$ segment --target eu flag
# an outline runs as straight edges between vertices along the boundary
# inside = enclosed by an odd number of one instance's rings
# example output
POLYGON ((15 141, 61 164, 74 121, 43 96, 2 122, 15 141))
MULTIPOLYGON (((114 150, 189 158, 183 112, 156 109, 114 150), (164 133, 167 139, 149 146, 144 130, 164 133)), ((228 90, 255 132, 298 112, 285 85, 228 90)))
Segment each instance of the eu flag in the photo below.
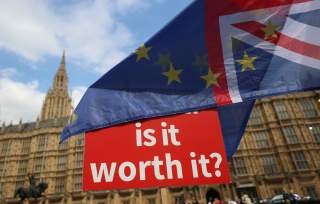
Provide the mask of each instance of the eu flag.
POLYGON ((267 96, 299 91, 317 89, 320 85, 320 5, 319 1, 301 0, 196 0, 169 24, 148 41, 142 45, 123 61, 90 86, 76 108, 69 125, 65 128, 62 134, 62 140, 76 134, 131 121, 210 108, 218 108, 227 150, 229 156, 234 152, 243 132, 255 99, 267 96))

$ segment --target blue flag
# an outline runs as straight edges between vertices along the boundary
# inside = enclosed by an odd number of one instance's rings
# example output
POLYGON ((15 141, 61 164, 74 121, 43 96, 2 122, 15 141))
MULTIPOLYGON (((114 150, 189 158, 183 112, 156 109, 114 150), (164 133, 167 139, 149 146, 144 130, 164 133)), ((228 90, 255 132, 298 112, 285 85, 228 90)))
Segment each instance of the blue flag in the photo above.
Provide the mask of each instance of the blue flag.
POLYGON ((61 139, 65 139, 72 135, 131 121, 204 109, 218 107, 219 114, 228 154, 232 154, 240 140, 255 99, 267 96, 299 91, 318 89, 320 85, 320 1, 298 0, 224 0, 220 1, 204 0, 198 0, 194 2, 162 30, 88 88, 63 132, 61 139))

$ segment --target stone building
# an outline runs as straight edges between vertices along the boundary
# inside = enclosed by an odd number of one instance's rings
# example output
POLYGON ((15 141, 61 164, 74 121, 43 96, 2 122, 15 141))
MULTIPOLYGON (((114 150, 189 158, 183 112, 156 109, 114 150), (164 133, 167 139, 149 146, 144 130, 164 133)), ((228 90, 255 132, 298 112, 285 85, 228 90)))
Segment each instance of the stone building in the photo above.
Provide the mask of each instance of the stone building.
POLYGON ((319 92, 306 92, 302 93, 264 99, 257 102, 253 111, 244 137, 241 142, 237 152, 229 163, 232 170, 234 186, 238 192, 245 191, 249 194, 254 195, 260 198, 267 198, 280 193, 284 190, 294 192, 302 196, 320 197, 320 156, 319 152, 320 146, 320 96, 319 92))
POLYGON ((232 183, 227 185, 211 186, 196 186, 165 188, 118 190, 112 191, 82 192, 83 135, 75 136, 59 146, 59 136, 63 128, 67 123, 72 109, 70 97, 68 93, 68 78, 65 65, 65 54, 63 54, 60 65, 44 101, 40 117, 34 122, 6 126, 4 123, 0 129, 0 203, 17 203, 17 199, 13 198, 15 189, 23 185, 28 186, 27 173, 33 173, 38 181, 45 181, 49 183, 49 187, 46 192, 46 198, 40 202, 45 203, 79 203, 102 204, 176 204, 181 202, 182 198, 191 194, 197 197, 199 203, 205 203, 205 198, 208 192, 213 194, 219 192, 222 198, 234 198, 241 192, 245 192, 253 198, 261 199, 270 197, 283 191, 291 191, 303 196, 320 197, 320 94, 316 92, 308 92, 266 99, 258 101, 253 111, 244 137, 237 152, 229 162, 232 174, 232 183))

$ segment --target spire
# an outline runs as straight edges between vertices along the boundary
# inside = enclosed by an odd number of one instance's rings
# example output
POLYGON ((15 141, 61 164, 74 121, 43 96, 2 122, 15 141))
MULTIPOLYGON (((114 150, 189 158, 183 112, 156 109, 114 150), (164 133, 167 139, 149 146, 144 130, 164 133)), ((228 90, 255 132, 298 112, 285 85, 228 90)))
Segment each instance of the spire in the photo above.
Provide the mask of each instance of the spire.
POLYGON ((68 93, 68 77, 65 65, 65 50, 63 50, 63 53, 61 59, 60 64, 56 73, 55 74, 52 85, 47 94, 44 101, 41 113, 41 120, 44 120, 64 117, 68 117, 71 110, 71 98, 68 93))
POLYGON ((65 68, 65 50, 64 48, 63 52, 60 64, 60 68, 63 68, 61 67, 65 68), (63 66, 62 67, 62 65, 63 65, 63 66))
POLYGON ((68 78, 65 66, 65 50, 64 48, 60 63, 59 67, 56 73, 54 78, 53 83, 52 89, 63 89, 67 90, 68 88, 68 78))

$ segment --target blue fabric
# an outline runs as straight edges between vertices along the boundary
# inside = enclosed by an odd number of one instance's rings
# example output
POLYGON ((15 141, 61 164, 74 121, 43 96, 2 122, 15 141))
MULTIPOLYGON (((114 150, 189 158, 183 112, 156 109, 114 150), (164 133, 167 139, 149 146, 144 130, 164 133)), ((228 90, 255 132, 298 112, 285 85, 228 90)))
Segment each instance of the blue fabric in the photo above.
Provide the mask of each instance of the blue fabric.
POLYGON ((220 107, 217 108, 219 115, 219 119, 220 117, 222 131, 224 139, 225 147, 228 159, 230 159, 232 155, 236 152, 238 146, 243 135, 253 107, 255 102, 255 100, 248 100, 248 101, 241 103, 234 104, 220 107))
POLYGON ((233 52, 235 61, 243 58, 243 53, 246 52, 251 57, 258 57, 254 62, 254 70, 247 70, 243 72, 241 70, 241 64, 236 62, 236 68, 240 94, 244 100, 250 100, 273 95, 284 94, 292 92, 311 90, 319 89, 320 83, 320 70, 315 68, 310 67, 299 64, 269 53, 262 49, 253 47, 243 42, 234 39, 233 42, 234 48, 233 52))
MULTIPOLYGON (((194 94, 171 94, 148 92, 137 92, 113 90, 90 88, 86 93, 76 111, 77 115, 82 116, 88 116, 86 117, 79 117, 76 121, 75 125, 69 125, 64 131, 62 136, 76 134, 87 131, 130 121, 146 118, 155 117, 163 114, 168 115, 185 112, 180 109, 188 111, 210 108, 214 102, 210 88, 194 94)), ((66 137, 62 137, 62 140, 68 138, 66 137)))
POLYGON ((208 66, 199 67, 195 66, 196 57, 200 55, 207 55, 207 50, 205 42, 204 25, 204 0, 197 1, 161 31, 146 43, 144 47, 151 47, 149 54, 150 60, 142 59, 136 63, 137 57, 135 53, 132 54, 91 86, 90 88, 104 89, 121 90, 136 92, 138 91, 171 94, 193 94, 202 91, 205 87, 205 81, 199 77, 206 74, 208 66), (163 67, 157 62, 160 54, 164 55, 168 54, 175 69, 182 69, 183 71, 180 76, 181 83, 172 82, 169 86, 167 83, 167 78, 161 74, 165 71, 168 71, 169 66, 163 67))
POLYGON ((75 110, 76 120, 65 128, 62 134, 61 141, 73 135, 88 131, 134 120, 186 112, 215 107, 215 101, 211 87, 207 88, 206 81, 200 77, 208 74, 207 51, 205 42, 204 13, 204 0, 200 0, 193 3, 175 19, 145 44, 146 48, 152 47, 148 53, 149 59, 142 58, 137 62, 137 54, 133 53, 97 81, 88 89, 75 110), (174 81, 168 85, 168 78, 162 74, 169 71, 170 63, 165 66, 158 62, 161 55, 166 55, 170 57, 170 62, 175 70, 182 70, 179 78, 181 83, 174 81), (199 56, 204 58, 204 63, 196 63, 199 56))
POLYGON ((314 10, 314 11, 302 13, 294 14, 288 16, 293 19, 302 23, 317 27, 320 27, 320 22, 319 18, 320 14, 320 10, 314 10))
MULTIPOLYGON (((76 109, 69 125, 64 129, 61 137, 62 141, 73 135, 126 122, 143 119, 211 108, 218 108, 227 154, 229 158, 235 152, 246 126, 255 99, 271 95, 281 94, 290 92, 316 89, 320 87, 320 70, 301 65, 271 54, 263 50, 249 45, 239 40, 233 39, 232 44, 233 54, 240 95, 244 102, 239 104, 217 107, 212 86, 208 86, 204 78, 208 73, 209 67, 207 60, 208 53, 205 40, 205 0, 196 0, 190 6, 159 32, 144 45, 148 54, 139 59, 137 53, 133 53, 89 87, 76 109), (243 70, 238 61, 244 59, 244 53, 257 57, 254 63, 254 70, 243 70), (168 80, 168 73, 174 69, 177 76, 172 77, 172 81, 168 80)), ((312 18, 306 13, 290 16, 290 17, 309 25, 319 25, 320 18, 312 18)))

